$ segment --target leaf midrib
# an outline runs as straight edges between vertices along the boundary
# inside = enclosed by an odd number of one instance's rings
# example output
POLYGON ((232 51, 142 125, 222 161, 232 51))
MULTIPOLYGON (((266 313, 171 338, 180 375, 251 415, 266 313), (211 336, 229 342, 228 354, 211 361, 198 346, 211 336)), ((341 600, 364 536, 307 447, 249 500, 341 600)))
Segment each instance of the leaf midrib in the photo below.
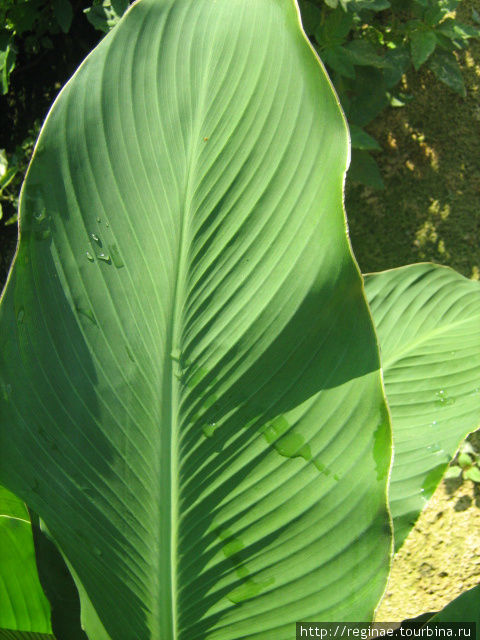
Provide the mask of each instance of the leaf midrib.
MULTIPOLYGON (((207 74, 205 73, 190 130, 190 140, 187 134, 185 147, 188 151, 186 155, 186 175, 183 202, 181 206, 182 217, 177 250, 177 261, 175 271, 175 285, 166 354, 168 376, 166 378, 169 390, 170 402, 169 430, 170 436, 170 577, 171 636, 172 640, 178 639, 178 610, 177 603, 178 583, 177 576, 178 572, 177 561, 179 510, 179 432, 180 386, 181 368, 179 361, 182 351, 182 321, 186 291, 188 268, 188 255, 189 224, 192 215, 193 189, 194 179, 197 165, 200 135, 207 95, 207 74)), ((211 48, 209 59, 205 68, 209 67, 213 53, 211 48)))

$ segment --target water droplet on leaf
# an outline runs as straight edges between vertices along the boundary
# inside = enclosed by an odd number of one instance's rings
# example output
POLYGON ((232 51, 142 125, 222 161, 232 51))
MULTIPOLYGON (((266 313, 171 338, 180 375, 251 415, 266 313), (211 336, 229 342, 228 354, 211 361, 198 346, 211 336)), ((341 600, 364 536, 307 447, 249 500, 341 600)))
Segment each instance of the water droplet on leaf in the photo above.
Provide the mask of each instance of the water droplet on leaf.
POLYGON ((35 222, 39 223, 43 222, 46 218, 46 212, 44 208, 41 212, 37 212, 34 216, 34 218, 35 222))
POLYGON ((205 437, 210 438, 214 435, 216 428, 216 423, 210 423, 208 424, 203 426, 202 428, 203 434, 204 432, 205 437))
POLYGON ((8 384, 2 383, 1 388, 2 392, 2 396, 5 401, 9 401, 11 395, 12 389, 12 388, 11 384, 8 384))
POLYGON ((108 247, 114 265, 116 266, 114 267, 120 268, 124 267, 124 263, 121 257, 120 253, 116 244, 112 244, 108 247))
POLYGON ((88 251, 87 250, 86 255, 87 259, 91 262, 94 262, 94 258, 92 254, 88 251))
POLYGON ((455 403, 455 399, 454 398, 450 398, 445 390, 441 389, 436 394, 437 399, 435 403, 437 406, 444 407, 449 405, 453 405, 455 403))
POLYGON ((98 254, 97 257, 98 259, 110 264, 111 260, 109 255, 102 252, 103 253, 98 254))
POLYGON ((79 307, 77 307, 76 310, 80 315, 82 315, 90 320, 93 324, 97 326, 97 322, 94 315, 92 310, 79 307))

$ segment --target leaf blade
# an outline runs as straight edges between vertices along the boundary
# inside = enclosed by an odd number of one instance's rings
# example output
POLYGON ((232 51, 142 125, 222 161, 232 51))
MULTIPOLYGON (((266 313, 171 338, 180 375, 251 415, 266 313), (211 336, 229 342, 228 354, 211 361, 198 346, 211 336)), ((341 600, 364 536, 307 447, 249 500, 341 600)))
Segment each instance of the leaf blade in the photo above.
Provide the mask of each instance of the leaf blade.
POLYGON ((346 127, 333 92, 305 38, 293 2, 141 2, 136 3, 84 63, 58 99, 41 134, 22 194, 19 251, 2 304, 2 325, 12 337, 2 351, 2 375, 9 380, 13 372, 8 363, 18 362, 11 398, 1 408, 20 430, 2 451, 1 472, 41 516, 77 578, 87 633, 131 638, 190 637, 215 638, 254 637, 273 629, 286 639, 298 614, 369 617, 384 587, 391 549, 385 491, 391 452, 389 422, 379 376, 376 342, 357 269, 350 254, 341 204, 343 177, 348 158, 346 127), (333 469, 355 440, 357 447, 346 469, 333 469), (322 521, 346 490, 348 498, 330 522, 322 521), (13 467, 19 449, 33 464, 13 467), (355 473, 358 485, 353 491, 348 474, 355 473))
POLYGON ((396 546, 400 546, 446 470, 462 439, 479 425, 480 413, 480 394, 478 390, 478 377, 480 370, 480 296, 478 284, 463 277, 450 269, 436 265, 424 263, 366 276, 366 290, 376 325, 381 347, 387 396, 392 413, 396 457, 392 469, 390 501, 394 522, 396 546))

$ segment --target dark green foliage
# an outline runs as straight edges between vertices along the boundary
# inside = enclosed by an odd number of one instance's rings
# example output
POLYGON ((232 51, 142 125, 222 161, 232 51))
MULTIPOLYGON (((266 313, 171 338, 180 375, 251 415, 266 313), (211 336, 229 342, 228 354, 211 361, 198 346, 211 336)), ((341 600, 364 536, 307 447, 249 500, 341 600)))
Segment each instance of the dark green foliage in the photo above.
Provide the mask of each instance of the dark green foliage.
POLYGON ((426 63, 439 80, 465 98, 465 86, 454 51, 467 48, 470 38, 480 38, 479 18, 477 11, 471 16, 476 25, 459 23, 453 14, 460 0, 299 0, 305 30, 329 71, 350 125, 353 149, 359 152, 353 154, 350 178, 372 187, 381 188, 383 183, 376 163, 368 151, 376 149, 371 138, 367 145, 362 127, 368 125, 387 105, 399 107, 412 97, 401 92, 401 80, 404 73, 412 68, 418 70, 426 63))
MULTIPOLYGON (((16 224, 19 191, 28 165, 41 122, 46 114, 46 109, 65 80, 69 77, 80 61, 99 39, 91 25, 104 33, 113 27, 128 7, 130 0, 0 0, 0 95, 2 115, 0 126, 2 133, 0 140, 0 219, 5 226, 16 224), (33 96, 30 87, 24 89, 25 81, 38 80, 37 95, 33 96), (50 63, 52 57, 57 58, 59 74, 50 63), (67 43, 71 50, 67 57, 64 52, 67 43), (69 44, 64 38, 66 33, 70 39, 69 44), (15 81, 18 75, 20 92, 15 81), (85 30, 92 32, 86 39, 85 30)), ((6 229, 1 229, 5 237, 2 250, 8 253, 15 240, 6 229)), ((3 280, 4 262, 10 262, 2 257, 1 268, 3 280)))

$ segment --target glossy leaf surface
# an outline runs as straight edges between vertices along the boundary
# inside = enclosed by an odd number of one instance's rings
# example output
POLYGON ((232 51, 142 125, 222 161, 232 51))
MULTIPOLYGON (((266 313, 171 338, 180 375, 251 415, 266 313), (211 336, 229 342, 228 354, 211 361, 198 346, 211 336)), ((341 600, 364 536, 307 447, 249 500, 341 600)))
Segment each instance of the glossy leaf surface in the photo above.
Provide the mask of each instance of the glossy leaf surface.
POLYGON ((385 496, 390 457, 390 427, 380 380, 376 340, 358 272, 347 241, 341 191, 348 157, 346 126, 332 88, 301 29, 297 9, 292 0, 140 0, 87 59, 61 93, 42 130, 22 194, 20 216, 21 243, 0 309, 2 385, 0 478, 38 512, 74 574, 81 595, 83 623, 91 640, 290 638, 297 619, 369 619, 383 589, 388 569, 391 536, 385 496))

